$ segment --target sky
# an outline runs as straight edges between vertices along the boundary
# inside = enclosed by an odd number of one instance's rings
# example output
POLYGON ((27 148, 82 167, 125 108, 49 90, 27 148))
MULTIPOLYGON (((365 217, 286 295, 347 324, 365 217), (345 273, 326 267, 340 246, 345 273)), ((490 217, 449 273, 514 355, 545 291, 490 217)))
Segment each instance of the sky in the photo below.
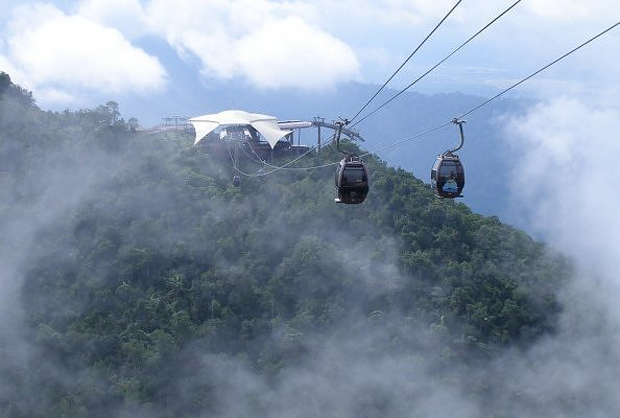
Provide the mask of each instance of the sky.
MULTIPOLYGON (((347 0, 340 1, 218 0, 76 0, 32 1, 2 0, 0 11, 0 70, 8 72, 15 82, 31 90, 42 108, 58 109, 94 106, 101 103, 101 97, 162 97, 178 80, 172 78, 169 60, 161 50, 143 46, 154 39, 172 49, 190 72, 206 85, 231 82, 266 91, 291 88, 309 92, 336 88, 339 84, 353 81, 381 85, 456 2, 452 0, 347 0)), ((503 89, 620 20, 620 3, 616 0, 524 0, 474 41, 415 87, 422 92, 485 92, 503 89)), ((620 44, 620 29, 616 30, 518 89, 518 95, 544 97, 569 94, 612 105, 619 102, 620 96, 615 81, 620 77, 620 63, 614 58, 620 44)), ((442 26, 389 85, 397 88, 406 85, 441 59, 509 6, 513 1, 463 0, 442 26)))

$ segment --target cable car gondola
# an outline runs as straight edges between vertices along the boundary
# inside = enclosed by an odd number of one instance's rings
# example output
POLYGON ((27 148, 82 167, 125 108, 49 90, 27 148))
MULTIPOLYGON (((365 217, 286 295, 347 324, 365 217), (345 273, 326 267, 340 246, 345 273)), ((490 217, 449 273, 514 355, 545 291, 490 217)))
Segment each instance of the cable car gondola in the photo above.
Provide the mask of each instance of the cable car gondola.
POLYGON ((361 204, 365 199, 369 190, 369 183, 367 169, 362 159, 355 155, 342 150, 339 145, 339 141, 342 127, 349 122, 346 119, 343 121, 334 122, 337 127, 336 138, 336 145, 338 150, 347 156, 341 160, 336 168, 335 177, 335 188, 336 192, 335 203, 356 204, 361 204))
POLYGON ((464 169, 458 156, 449 152, 447 152, 438 156, 431 171, 431 184, 437 196, 447 198, 451 198, 462 197, 462 192, 465 182, 464 169))
POLYGON ((465 179, 464 168, 458 156, 453 153, 457 151, 464 145, 464 134, 462 124, 466 122, 456 119, 452 121, 459 126, 461 141, 460 145, 455 149, 446 151, 438 156, 431 170, 431 185, 436 195, 440 197, 449 198, 453 198, 462 197, 462 193, 465 183, 465 179))
POLYGON ((365 165, 359 157, 350 155, 341 160, 336 168, 335 179, 336 196, 335 203, 355 204, 359 204, 364 201, 369 190, 369 186, 368 177, 365 165))

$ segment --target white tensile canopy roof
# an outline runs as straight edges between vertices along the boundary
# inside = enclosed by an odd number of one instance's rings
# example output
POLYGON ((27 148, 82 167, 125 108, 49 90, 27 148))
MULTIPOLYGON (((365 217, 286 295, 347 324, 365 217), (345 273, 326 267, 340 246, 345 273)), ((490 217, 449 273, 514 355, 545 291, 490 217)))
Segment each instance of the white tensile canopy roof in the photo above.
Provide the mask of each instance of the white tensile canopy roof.
POLYGON ((292 131, 281 130, 275 117, 260 114, 250 113, 238 110, 229 110, 218 113, 200 116, 189 119, 190 123, 194 126, 196 134, 195 145, 197 144, 216 128, 223 125, 250 125, 254 128, 265 138, 273 149, 277 142, 292 131))

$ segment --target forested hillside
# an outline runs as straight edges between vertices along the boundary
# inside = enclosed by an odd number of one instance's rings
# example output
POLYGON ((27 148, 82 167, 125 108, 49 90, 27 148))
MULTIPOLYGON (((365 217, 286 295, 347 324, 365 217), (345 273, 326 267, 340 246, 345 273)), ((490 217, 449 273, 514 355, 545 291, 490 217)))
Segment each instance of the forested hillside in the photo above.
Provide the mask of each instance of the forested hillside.
MULTIPOLYGON (((0 220, 3 300, 13 299, 1 312, 5 337, 0 343, 0 353, 9 360, 0 364, 0 415, 8 417, 99 417, 122 416, 191 417, 264 417, 287 416, 381 417, 469 415, 448 398, 484 405, 470 416, 493 416, 502 407, 492 402, 502 380, 486 367, 508 350, 520 350, 553 331, 559 310, 555 295, 571 268, 567 260, 496 218, 476 215, 461 203, 436 198, 428 186, 405 171, 389 167, 376 157, 366 156, 372 185, 366 203, 355 207, 334 204, 333 167, 314 170, 281 170, 265 177, 243 178, 241 187, 233 189, 231 163, 192 145, 193 138, 182 134, 147 134, 139 131, 136 119, 124 120, 115 102, 94 109, 56 113, 39 111, 29 93, 12 84, 3 73, 0 84, 0 220)), ((337 151, 328 149, 299 163, 308 166, 338 161, 337 151)), ((246 162, 243 169, 256 173, 259 167, 246 162)))

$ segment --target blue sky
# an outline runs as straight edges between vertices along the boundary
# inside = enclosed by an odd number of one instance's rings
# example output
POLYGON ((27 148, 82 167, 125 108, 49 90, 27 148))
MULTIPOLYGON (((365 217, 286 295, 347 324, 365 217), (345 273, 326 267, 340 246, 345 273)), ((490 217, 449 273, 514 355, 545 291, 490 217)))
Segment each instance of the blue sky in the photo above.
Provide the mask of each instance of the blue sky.
MULTIPOLYGON (((9 72, 14 80, 34 92, 39 104, 46 108, 96 106, 101 95, 153 97, 164 95, 175 81, 171 76, 170 63, 162 51, 142 47, 150 40, 156 40, 173 50, 189 71, 204 83, 238 82, 266 91, 292 88, 308 91, 329 89, 348 81, 381 84, 453 5, 454 0, 345 0, 341 1, 215 0, 84 0, 26 1, 4 0, 0 15, 0 69, 9 72)), ((620 19, 620 1, 610 0, 523 0, 511 12, 416 87, 421 92, 461 91, 486 94, 490 91, 503 88, 560 55, 620 19)), ((616 58, 620 43, 620 28, 520 88, 516 94, 547 97, 568 95, 610 106, 619 103, 620 64, 616 58)), ((454 13, 393 82, 394 88, 408 84, 511 4, 514 0, 464 0, 454 13)))

